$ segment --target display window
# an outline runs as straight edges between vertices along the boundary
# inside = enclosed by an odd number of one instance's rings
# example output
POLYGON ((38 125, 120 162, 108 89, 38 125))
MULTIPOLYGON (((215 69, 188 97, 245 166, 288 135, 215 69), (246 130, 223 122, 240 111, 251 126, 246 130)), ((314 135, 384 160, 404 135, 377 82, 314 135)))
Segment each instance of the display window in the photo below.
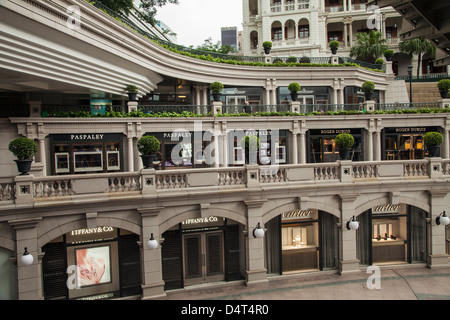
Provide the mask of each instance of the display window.
POLYGON ((357 219, 361 224, 357 231, 357 257, 362 265, 367 265, 385 263, 410 263, 418 261, 426 261, 427 213, 416 207, 403 204, 395 205, 388 204, 381 206, 375 207, 358 216, 357 219))
POLYGON ((187 168, 199 168, 208 167, 215 162, 205 149, 212 143, 209 132, 194 133, 185 131, 187 132, 155 133, 147 133, 156 137, 160 142, 160 150, 158 153, 158 158, 154 162, 155 168, 161 170, 165 170, 187 168))
POLYGON ((319 265, 319 257, 318 252, 319 248, 318 215, 317 210, 308 210, 306 211, 299 211, 299 214, 291 214, 290 218, 283 214, 281 220, 282 225, 281 230, 282 262, 282 267, 283 273, 287 273, 300 270, 317 269, 319 265))
POLYGON ((336 269, 338 260, 338 240, 337 217, 325 212, 316 210, 294 210, 282 214, 266 223, 264 227, 268 230, 265 235, 265 262, 268 273, 274 273, 285 274, 317 270, 336 269))
POLYGON ((412 127, 410 128, 387 128, 383 130, 383 154, 384 160, 408 160, 423 159, 428 156, 428 152, 424 146, 423 137, 428 131, 438 131, 438 128, 434 127, 412 127))
POLYGON ((350 133, 356 140, 351 152, 351 157, 352 161, 363 161, 363 144, 362 129, 321 129, 319 130, 309 130, 307 134, 309 142, 307 147, 309 155, 308 160, 311 163, 317 163, 334 162, 340 159, 339 156, 339 149, 336 145, 334 140, 337 135, 341 133, 350 133))
POLYGON ((255 136, 260 139, 260 143, 258 151, 256 154, 256 163, 262 165, 281 164, 285 164, 289 163, 288 154, 288 139, 286 130, 280 130, 277 135, 273 135, 270 130, 249 130, 251 131, 239 132, 230 132, 228 135, 228 141, 230 141, 230 153, 232 158, 230 163, 234 166, 240 166, 248 163, 252 160, 255 160, 252 154, 246 153, 241 143, 242 138, 245 136, 255 136))
POLYGON ((70 174, 89 173, 108 172, 123 171, 122 164, 122 156, 121 152, 122 146, 122 134, 72 134, 70 135, 51 135, 52 170, 53 174, 70 174))
POLYGON ((139 236, 128 231, 108 226, 73 230, 57 238, 45 245, 42 249, 45 254, 42 260, 44 299, 68 299, 95 300, 117 298, 141 293, 140 262, 140 250, 137 243, 139 236))

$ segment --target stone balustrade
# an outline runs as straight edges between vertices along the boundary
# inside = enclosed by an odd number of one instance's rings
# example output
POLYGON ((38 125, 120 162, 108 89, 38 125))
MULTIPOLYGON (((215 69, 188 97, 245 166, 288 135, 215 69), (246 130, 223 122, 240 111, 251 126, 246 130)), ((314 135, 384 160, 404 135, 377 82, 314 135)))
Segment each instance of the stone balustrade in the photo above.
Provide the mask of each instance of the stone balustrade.
POLYGON ((157 195, 162 192, 173 192, 175 197, 180 190, 192 192, 207 190, 219 192, 239 188, 265 188, 287 186, 317 185, 317 187, 340 183, 377 182, 381 184, 387 181, 399 181, 415 179, 444 179, 450 175, 450 160, 438 158, 426 158, 422 160, 392 161, 367 161, 363 162, 341 161, 329 163, 269 166, 247 165, 239 167, 188 169, 158 171, 153 169, 144 169, 139 172, 129 172, 77 175, 69 175, 38 177, 31 175, 20 176, 0 181, 0 209, 15 205, 33 205, 40 203, 88 200, 116 197, 157 195))

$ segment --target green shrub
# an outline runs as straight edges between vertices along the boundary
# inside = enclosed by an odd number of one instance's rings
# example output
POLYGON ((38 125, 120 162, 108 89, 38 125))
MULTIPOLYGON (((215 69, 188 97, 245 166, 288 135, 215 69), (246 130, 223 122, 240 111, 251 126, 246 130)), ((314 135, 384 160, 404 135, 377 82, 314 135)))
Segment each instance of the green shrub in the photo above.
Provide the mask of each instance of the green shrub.
POLYGON ((138 140, 137 147, 139 152, 144 155, 153 155, 157 153, 155 152, 158 152, 160 148, 160 143, 158 139, 154 136, 143 136, 138 140))
POLYGON ((287 60, 288 63, 295 63, 297 62, 297 58, 294 56, 290 56, 287 60))
POLYGON ((272 46, 272 42, 270 41, 267 41, 263 42, 263 47, 266 48, 271 48, 272 46))
POLYGON ((376 59, 375 64, 384 64, 384 60, 380 58, 378 59, 376 59))
POLYGON ((138 92, 138 87, 135 85, 130 84, 126 86, 126 90, 127 92, 136 93, 138 92))
POLYGON ((438 132, 427 132, 423 137, 425 145, 430 146, 437 146, 441 144, 443 140, 443 135, 438 132))
POLYGON ((288 89, 291 93, 295 93, 299 91, 300 91, 301 87, 298 83, 294 82, 293 82, 288 85, 288 89))
POLYGON ((213 93, 217 94, 221 92, 223 90, 224 86, 222 83, 216 81, 216 82, 211 83, 209 87, 212 92, 213 93))
POLYGON ((38 147, 35 141, 31 139, 25 137, 21 137, 13 140, 9 143, 8 149, 20 160, 32 160, 37 152, 38 148, 38 147))
POLYGON ((351 134, 345 133, 340 133, 342 134, 338 134, 335 138, 335 144, 340 148, 345 148, 343 149, 350 148, 354 145, 354 138, 351 134))
POLYGON ((365 81, 367 82, 364 82, 362 86, 362 90, 366 93, 373 93, 375 88, 375 87, 374 83, 370 81, 365 81))
POLYGON ((441 91, 446 91, 450 89, 450 79, 444 79, 440 80, 437 84, 438 89, 441 91))
POLYGON ((240 142, 242 148, 248 151, 251 147, 252 152, 255 145, 256 146, 256 150, 258 150, 260 145, 260 139, 256 136, 250 135, 242 138, 240 142), (255 143, 256 141, 256 145, 255 143))
POLYGON ((331 41, 329 44, 329 47, 332 48, 339 48, 340 45, 338 41, 334 40, 335 41, 331 41))
POLYGON ((388 49, 384 51, 384 56, 387 57, 392 57, 394 55, 394 51, 390 49, 388 49))

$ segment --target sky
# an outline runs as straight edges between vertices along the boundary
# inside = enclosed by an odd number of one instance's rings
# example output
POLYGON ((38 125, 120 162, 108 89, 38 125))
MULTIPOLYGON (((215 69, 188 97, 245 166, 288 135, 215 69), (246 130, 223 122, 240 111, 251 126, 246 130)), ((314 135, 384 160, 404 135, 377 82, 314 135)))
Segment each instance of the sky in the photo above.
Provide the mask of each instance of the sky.
POLYGON ((163 22, 177 34, 178 44, 185 46, 193 45, 195 47, 203 44, 206 39, 211 38, 214 44, 221 40, 221 27, 237 27, 238 31, 242 31, 242 0, 179 0, 179 5, 169 4, 157 9, 156 19, 163 22))

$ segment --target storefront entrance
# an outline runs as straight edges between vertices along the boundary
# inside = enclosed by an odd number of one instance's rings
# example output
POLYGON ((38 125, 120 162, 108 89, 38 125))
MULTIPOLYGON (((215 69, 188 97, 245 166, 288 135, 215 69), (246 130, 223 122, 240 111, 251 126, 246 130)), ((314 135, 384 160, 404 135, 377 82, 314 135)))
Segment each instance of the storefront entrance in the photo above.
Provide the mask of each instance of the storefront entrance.
POLYGON ((185 234, 183 238, 184 262, 184 267, 185 285, 191 285, 209 282, 221 281, 224 280, 223 231, 215 231, 213 232, 199 233, 189 234, 185 234))
POLYGON ((213 216, 208 217, 188 219, 164 232, 162 236, 164 240, 161 251, 162 257, 162 271, 165 284, 165 290, 177 289, 187 286, 211 282, 241 280, 244 268, 243 264, 243 226, 232 220, 213 216))
POLYGON ((438 131, 437 127, 413 127, 409 128, 387 128, 382 131, 384 136, 383 143, 383 160, 412 160, 423 159, 428 155, 423 142, 423 135, 430 131, 438 131))
POLYGON ((424 262, 426 259, 426 248, 427 230, 426 225, 427 213, 419 208, 403 204, 401 205, 392 205, 391 204, 376 207, 361 214, 357 218, 361 225, 357 231, 357 257, 362 265, 394 263, 403 263, 424 262))

